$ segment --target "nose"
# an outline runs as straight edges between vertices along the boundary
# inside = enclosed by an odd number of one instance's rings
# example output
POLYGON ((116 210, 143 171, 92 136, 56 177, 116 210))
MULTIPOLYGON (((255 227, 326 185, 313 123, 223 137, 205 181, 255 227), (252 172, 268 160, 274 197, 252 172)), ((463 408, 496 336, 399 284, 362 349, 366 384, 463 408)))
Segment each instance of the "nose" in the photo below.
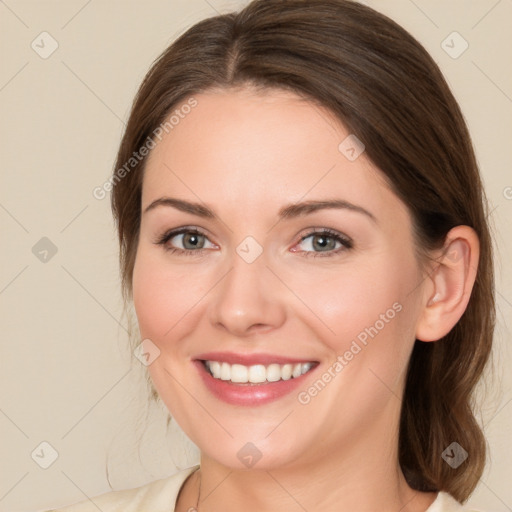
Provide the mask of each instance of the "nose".
POLYGON ((263 254, 251 263, 247 263, 236 252, 231 260, 231 268, 212 292, 209 314, 210 323, 217 329, 222 329, 237 337, 245 337, 257 333, 264 333, 280 327, 285 321, 286 311, 284 300, 284 293, 283 286, 268 268, 263 254))

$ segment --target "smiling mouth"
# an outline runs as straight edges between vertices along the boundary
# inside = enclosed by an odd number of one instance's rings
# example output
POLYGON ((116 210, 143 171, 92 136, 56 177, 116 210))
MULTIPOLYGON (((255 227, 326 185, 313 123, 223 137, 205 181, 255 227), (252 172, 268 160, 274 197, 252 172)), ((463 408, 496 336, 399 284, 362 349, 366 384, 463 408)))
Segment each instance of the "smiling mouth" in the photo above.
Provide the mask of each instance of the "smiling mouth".
POLYGON ((275 363, 267 365, 258 364, 249 366, 238 364, 232 364, 211 360, 201 360, 201 362, 208 373, 215 379, 224 381, 228 381, 235 384, 262 384, 295 379, 307 373, 317 366, 318 362, 293 363, 279 364, 275 363))

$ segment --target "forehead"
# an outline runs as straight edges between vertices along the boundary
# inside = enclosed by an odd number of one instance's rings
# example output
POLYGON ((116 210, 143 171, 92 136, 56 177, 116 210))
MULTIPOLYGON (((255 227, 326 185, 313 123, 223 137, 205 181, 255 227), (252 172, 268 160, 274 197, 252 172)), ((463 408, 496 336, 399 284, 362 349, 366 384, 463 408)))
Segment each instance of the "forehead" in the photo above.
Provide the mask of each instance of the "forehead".
POLYGON ((143 184, 143 206, 165 194, 228 208, 230 204, 229 198, 236 200, 233 204, 239 214, 260 211, 262 204, 275 211, 284 203, 308 199, 339 197, 359 202, 374 210, 398 200, 386 184, 383 174, 371 164, 364 154, 352 162, 340 149, 340 145, 352 135, 330 111, 289 91, 277 90, 258 91, 246 89, 211 91, 193 96, 197 104, 173 126, 152 151, 147 162, 143 184), (240 213, 240 201, 244 211, 240 213))

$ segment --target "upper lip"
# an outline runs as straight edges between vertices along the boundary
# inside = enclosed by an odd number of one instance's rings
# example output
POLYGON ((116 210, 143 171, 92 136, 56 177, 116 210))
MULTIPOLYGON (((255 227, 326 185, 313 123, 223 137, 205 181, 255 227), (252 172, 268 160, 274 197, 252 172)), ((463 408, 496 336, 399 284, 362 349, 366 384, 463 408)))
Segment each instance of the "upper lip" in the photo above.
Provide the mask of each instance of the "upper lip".
POLYGON ((298 358, 264 353, 244 354, 229 352, 210 352, 208 353, 201 354, 195 357, 196 360, 225 362, 229 364, 240 364, 246 366, 250 366, 259 364, 267 366, 271 364, 280 364, 282 365, 288 363, 295 364, 299 363, 318 362, 313 359, 298 358))

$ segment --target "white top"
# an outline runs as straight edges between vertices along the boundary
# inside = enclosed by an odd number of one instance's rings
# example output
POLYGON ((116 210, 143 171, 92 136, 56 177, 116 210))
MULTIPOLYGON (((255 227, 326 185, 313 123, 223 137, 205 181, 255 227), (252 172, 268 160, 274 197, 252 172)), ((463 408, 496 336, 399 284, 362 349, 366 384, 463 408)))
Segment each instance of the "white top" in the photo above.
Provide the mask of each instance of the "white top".
MULTIPOLYGON (((96 512, 100 511, 105 512, 173 512, 179 492, 186 478, 199 467, 194 465, 167 478, 154 481, 143 486, 131 489, 105 493, 91 500, 87 500, 59 509, 48 510, 47 512, 96 512)), ((446 492, 439 492, 436 499, 426 512, 474 512, 462 506, 446 492)))

